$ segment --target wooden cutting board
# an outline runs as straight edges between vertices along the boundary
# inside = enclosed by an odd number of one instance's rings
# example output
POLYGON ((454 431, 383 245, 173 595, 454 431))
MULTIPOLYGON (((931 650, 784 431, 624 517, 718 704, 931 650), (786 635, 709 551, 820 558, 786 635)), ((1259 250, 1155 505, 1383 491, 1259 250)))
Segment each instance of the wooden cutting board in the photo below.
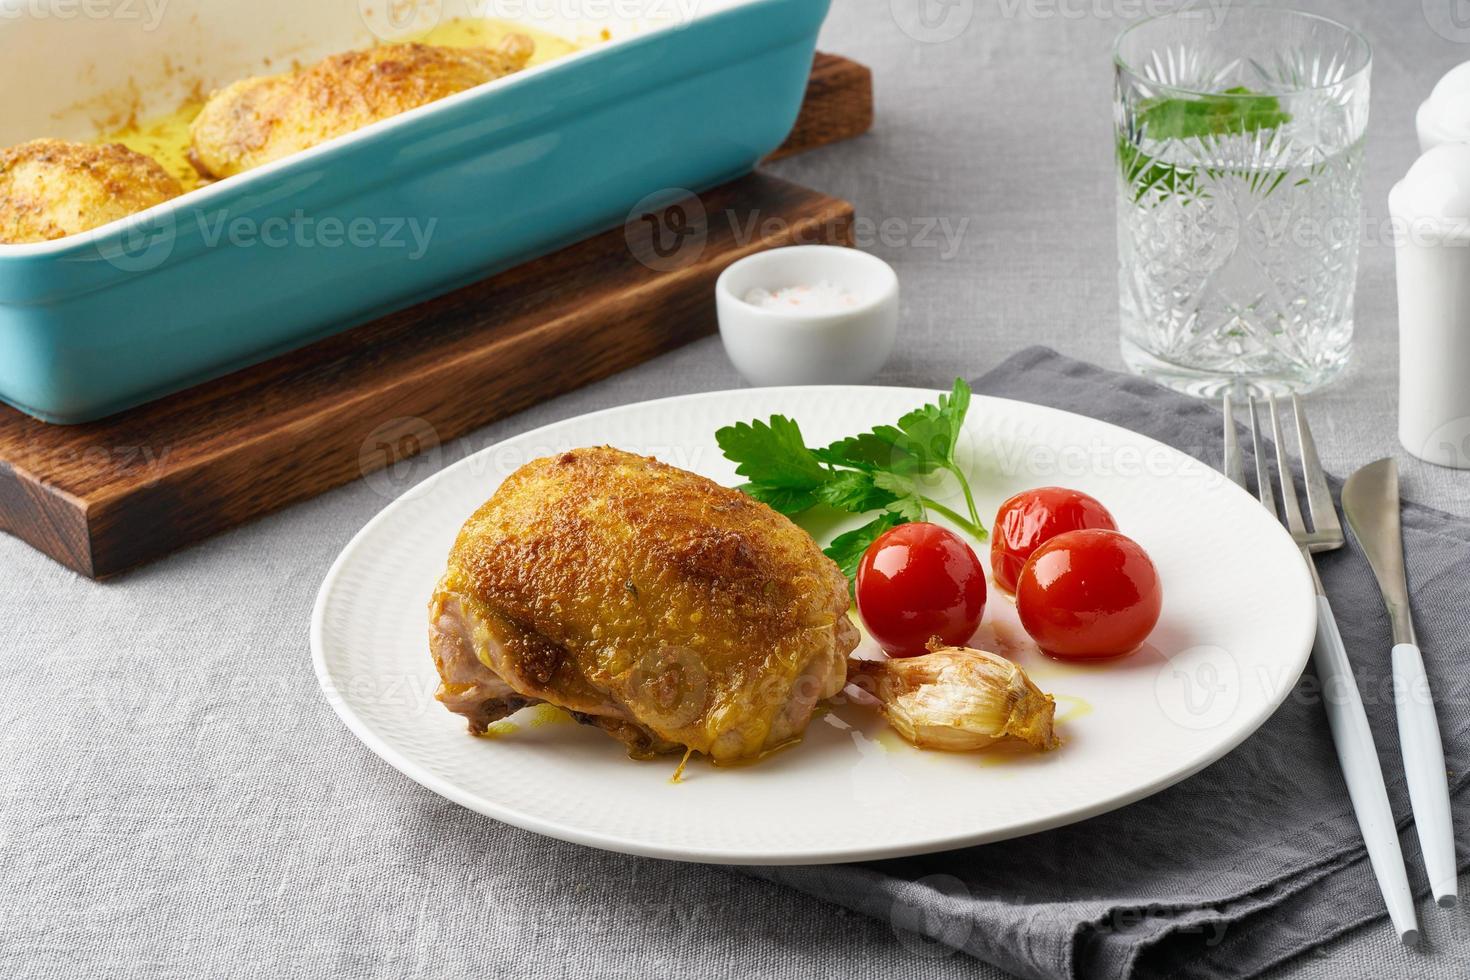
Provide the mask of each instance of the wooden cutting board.
MULTIPOLYGON (((694 198, 668 202, 620 227, 456 291, 266 362, 98 422, 74 426, 48 425, 0 404, 0 528, 84 575, 102 579, 255 517, 324 492, 541 401, 638 364, 716 330, 712 285, 721 270, 743 255, 794 243, 852 244, 852 208, 848 203, 757 172, 694 198)), ((838 57, 818 54, 800 118, 774 159, 861 134, 872 122, 871 74, 865 67, 838 57)))

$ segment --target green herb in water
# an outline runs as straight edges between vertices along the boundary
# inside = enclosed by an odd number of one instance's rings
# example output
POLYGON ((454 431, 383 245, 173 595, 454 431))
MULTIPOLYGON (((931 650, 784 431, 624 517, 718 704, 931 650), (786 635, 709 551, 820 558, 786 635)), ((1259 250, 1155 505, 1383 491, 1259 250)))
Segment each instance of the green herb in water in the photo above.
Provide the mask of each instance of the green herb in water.
MULTIPOLYGON (((1153 140, 1177 140, 1236 135, 1277 129, 1289 122, 1292 116, 1282 109, 1278 97, 1253 92, 1246 87, 1236 86, 1216 95, 1206 95, 1195 98, 1160 98, 1143 100, 1138 109, 1135 130, 1153 140)), ((1142 152, 1125 133, 1118 137, 1118 157, 1125 177, 1133 189, 1133 201, 1138 204, 1151 190, 1160 189, 1165 195, 1182 194, 1192 195, 1198 190, 1193 170, 1158 161, 1142 152)), ((1283 173, 1268 187, 1267 194, 1279 183, 1283 173)))

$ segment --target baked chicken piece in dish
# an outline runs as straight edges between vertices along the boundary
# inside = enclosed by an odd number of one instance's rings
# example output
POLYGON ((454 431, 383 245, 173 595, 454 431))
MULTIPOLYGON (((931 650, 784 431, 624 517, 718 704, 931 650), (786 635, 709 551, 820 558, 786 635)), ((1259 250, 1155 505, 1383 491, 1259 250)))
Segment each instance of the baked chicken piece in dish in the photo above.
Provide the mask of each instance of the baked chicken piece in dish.
POLYGON ((182 193, 181 185, 154 160, 119 144, 94 145, 54 139, 37 139, 0 151, 0 244, 48 241, 91 229, 161 203, 182 193))
POLYGON ((764 504, 700 476, 639 456, 606 447, 581 449, 531 462, 515 472, 463 526, 430 603, 430 647, 442 681, 438 697, 451 710, 467 716, 472 733, 530 703, 549 702, 623 741, 634 758, 693 749, 722 764, 754 759, 802 736, 816 704, 842 690, 859 633, 848 618, 849 597, 846 577, 803 530, 764 504))
POLYGON ((534 51, 534 41, 522 34, 507 35, 497 49, 455 48, 414 43, 392 44, 334 55, 308 67, 287 74, 252 77, 238 81, 212 94, 191 126, 190 161, 205 178, 221 178, 237 174, 379 121, 524 69, 534 51))

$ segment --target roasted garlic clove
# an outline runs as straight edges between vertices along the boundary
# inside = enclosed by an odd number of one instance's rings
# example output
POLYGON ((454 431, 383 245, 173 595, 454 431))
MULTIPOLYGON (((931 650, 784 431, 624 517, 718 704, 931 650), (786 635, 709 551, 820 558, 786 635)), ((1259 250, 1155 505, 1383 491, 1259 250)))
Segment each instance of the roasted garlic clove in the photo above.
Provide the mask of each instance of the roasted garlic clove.
POLYGON ((983 748, 1010 736, 1045 751, 1061 745, 1053 729, 1055 701, 1036 687, 1018 665, 996 654, 976 649, 935 646, 924 656, 876 661, 849 660, 849 680, 878 699, 885 718, 900 735, 917 747, 953 751, 969 751, 983 748))

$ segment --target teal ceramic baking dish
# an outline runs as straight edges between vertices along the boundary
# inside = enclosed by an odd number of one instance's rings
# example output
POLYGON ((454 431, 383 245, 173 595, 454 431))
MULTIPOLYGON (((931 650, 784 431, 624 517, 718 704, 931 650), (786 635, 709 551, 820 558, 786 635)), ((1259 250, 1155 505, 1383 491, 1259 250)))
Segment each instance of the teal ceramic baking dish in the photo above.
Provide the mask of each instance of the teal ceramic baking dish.
MULTIPOLYGON (((75 423, 96 419, 294 348, 619 223, 646 196, 673 188, 702 189, 747 171, 785 138, 797 115, 828 0, 727 0, 500 80, 382 122, 248 173, 205 187, 120 222, 54 242, 0 246, 0 399, 46 422, 75 423)), ((34 74, 60 71, 46 63, 93 44, 100 58, 115 26, 86 24, 62 46, 54 24, 0 23, 0 85, 26 76, 25 92, 46 91, 34 74), (35 55, 50 42, 49 59, 35 55)), ((186 33, 221 10, 220 23, 257 34, 257 49, 271 41, 235 8, 301 10, 296 0, 251 4, 173 0, 163 18, 196 14, 195 25, 160 23, 148 44, 201 43, 186 33)), ((353 29, 313 43, 329 52, 362 43, 363 6, 326 3, 352 17, 353 29)), ((35 110, 0 124, 4 143, 65 132, 21 130, 58 117, 35 110)), ((329 35, 331 14, 311 13, 329 35)))

